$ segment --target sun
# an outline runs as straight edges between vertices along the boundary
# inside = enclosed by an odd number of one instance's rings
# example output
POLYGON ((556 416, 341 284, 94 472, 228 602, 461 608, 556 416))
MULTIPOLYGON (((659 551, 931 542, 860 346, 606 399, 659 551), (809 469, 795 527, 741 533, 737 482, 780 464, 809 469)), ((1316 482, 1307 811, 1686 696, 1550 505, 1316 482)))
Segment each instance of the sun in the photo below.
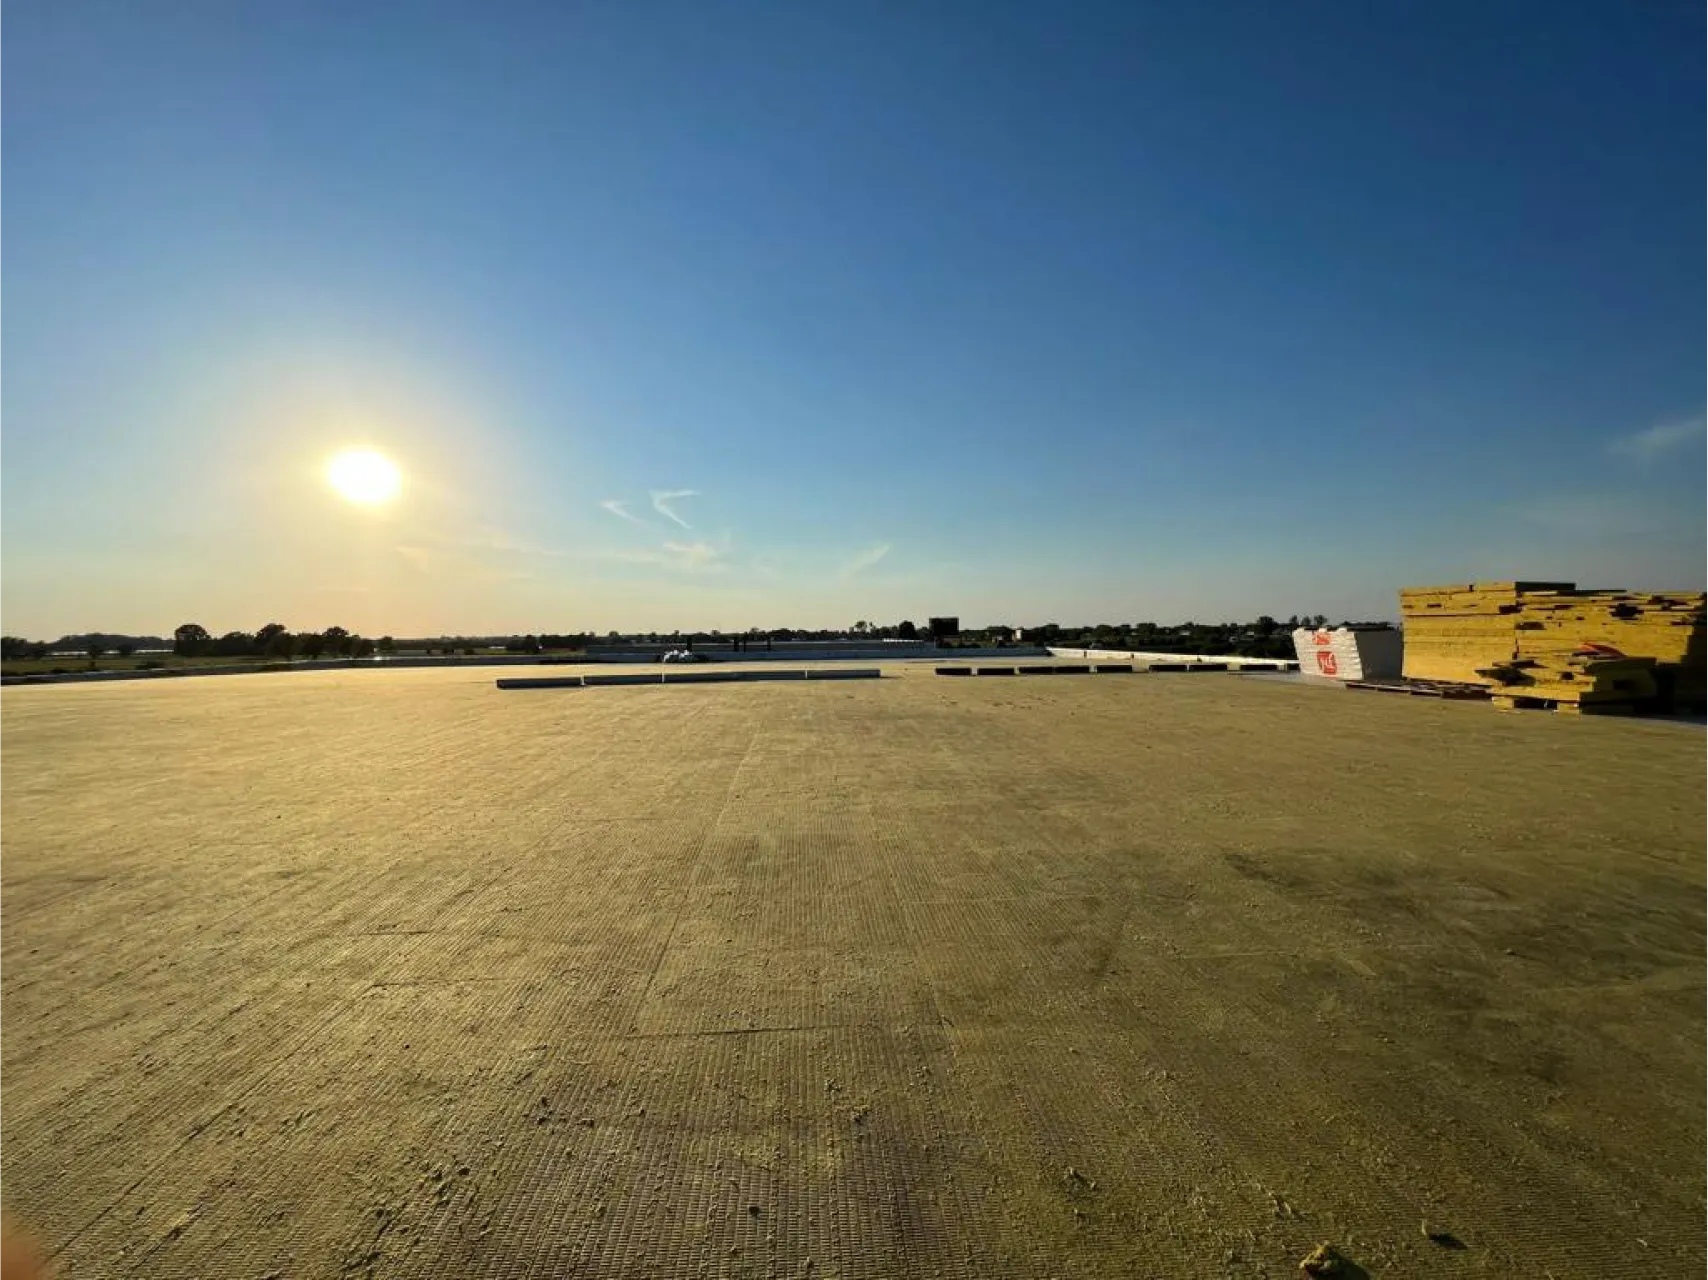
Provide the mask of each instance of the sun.
POLYGON ((331 486, 341 497, 353 503, 371 506, 383 505, 397 497, 401 487, 401 476, 396 466, 380 453, 365 449, 349 449, 334 455, 327 465, 326 475, 331 486))

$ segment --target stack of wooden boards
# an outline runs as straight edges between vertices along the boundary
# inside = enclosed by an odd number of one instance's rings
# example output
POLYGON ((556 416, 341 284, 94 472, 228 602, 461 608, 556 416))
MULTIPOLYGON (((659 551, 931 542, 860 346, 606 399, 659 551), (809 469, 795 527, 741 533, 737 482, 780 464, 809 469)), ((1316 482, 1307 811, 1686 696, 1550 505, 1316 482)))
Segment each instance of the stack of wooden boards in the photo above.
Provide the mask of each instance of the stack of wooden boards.
POLYGON ((1657 665, 1653 657, 1609 657, 1590 652, 1541 659, 1519 658, 1491 666, 1481 673, 1496 685, 1490 697, 1495 706, 1504 709, 1550 704, 1557 710, 1582 713, 1622 713, 1658 702, 1661 691, 1656 679, 1657 665))
POLYGON ((1704 689, 1704 594, 1577 590, 1573 584, 1553 582, 1497 582, 1403 589, 1400 598, 1405 637, 1403 675, 1408 679, 1498 685, 1500 694, 1582 705, 1679 701, 1700 703, 1704 689))
POLYGON ((1517 656, 1517 623, 1522 599, 1543 592, 1571 591, 1571 583, 1492 582, 1434 587, 1404 588, 1399 592, 1404 640, 1403 675, 1408 679, 1484 684, 1478 670, 1517 656))

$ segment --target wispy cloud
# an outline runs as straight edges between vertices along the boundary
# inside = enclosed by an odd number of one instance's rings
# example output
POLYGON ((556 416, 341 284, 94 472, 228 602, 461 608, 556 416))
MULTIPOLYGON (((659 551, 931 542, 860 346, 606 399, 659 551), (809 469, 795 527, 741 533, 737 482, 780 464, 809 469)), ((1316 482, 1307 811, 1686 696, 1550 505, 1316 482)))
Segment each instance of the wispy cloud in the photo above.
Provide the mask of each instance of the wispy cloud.
POLYGON ((613 499, 601 501, 598 505, 605 510, 614 515, 627 521, 638 524, 646 523, 628 510, 628 503, 624 500, 613 499))
POLYGON ((1632 495, 1609 493, 1582 492, 1543 496, 1517 505, 1513 510, 1523 521, 1547 530, 1554 537, 1573 536, 1590 541, 1634 536, 1652 532, 1666 516, 1654 503, 1632 495))
POLYGON ((407 562, 424 572, 430 567, 441 571, 456 565, 509 563, 513 568, 518 561, 575 559, 580 553, 542 544, 476 518, 464 518, 433 525, 423 523, 410 530, 393 549, 407 562))
POLYGON ((689 542, 667 541, 658 547, 622 550, 605 553, 603 558, 626 563, 649 564, 687 572, 725 571, 728 567, 725 558, 725 551, 704 541, 689 542))
POLYGON ((401 544, 393 548, 400 560, 416 572, 427 577, 482 582, 526 580, 534 576, 531 572, 514 564, 511 558, 530 555, 551 557, 559 554, 550 551, 496 546, 489 542, 447 542, 436 545, 401 544))
POLYGON ((1607 446, 1610 454, 1628 461, 1646 463, 1671 453, 1675 450, 1703 440, 1708 433, 1704 415, 1699 414, 1694 416, 1662 423, 1612 439, 1607 446))
POLYGON ((702 541, 690 544, 668 541, 664 545, 665 552, 676 560, 680 567, 695 570, 711 567, 721 559, 723 553, 718 549, 702 541))
POLYGON ((685 529, 692 529, 691 525, 675 510, 673 504, 682 499, 699 496, 698 490, 655 490, 650 493, 651 502, 655 511, 685 529))
POLYGON ((842 578, 847 579, 855 576, 883 560, 891 550, 891 543, 879 543, 861 551, 844 564, 841 573, 842 578))

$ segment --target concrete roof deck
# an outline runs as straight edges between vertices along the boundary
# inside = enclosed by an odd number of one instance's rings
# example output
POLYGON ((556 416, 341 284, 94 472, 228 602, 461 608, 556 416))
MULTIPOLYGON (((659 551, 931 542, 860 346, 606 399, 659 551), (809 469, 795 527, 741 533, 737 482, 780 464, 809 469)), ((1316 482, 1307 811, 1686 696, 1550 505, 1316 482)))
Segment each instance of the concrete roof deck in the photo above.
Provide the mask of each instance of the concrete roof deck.
POLYGON ((42 1237, 66 1276, 1291 1276, 1312 1244, 1330 1240, 1374 1275, 1699 1274, 1704 1132, 1704 737, 1663 724, 1498 714, 1485 705, 1346 694, 1239 676, 949 680, 925 663, 889 667, 886 680, 498 692, 491 669, 379 670, 9 689, 1 697, 0 1147, 8 1211, 42 1237))

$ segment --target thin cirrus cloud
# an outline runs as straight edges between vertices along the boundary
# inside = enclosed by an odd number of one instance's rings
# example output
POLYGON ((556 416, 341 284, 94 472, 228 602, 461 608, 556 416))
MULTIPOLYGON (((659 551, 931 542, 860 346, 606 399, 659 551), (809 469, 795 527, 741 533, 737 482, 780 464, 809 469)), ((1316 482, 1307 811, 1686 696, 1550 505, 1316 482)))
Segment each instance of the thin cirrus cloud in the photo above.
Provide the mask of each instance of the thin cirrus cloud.
POLYGON ((528 563, 578 559, 581 552, 542 544, 489 521, 470 511, 442 511, 435 520, 417 522, 407 529, 394 549, 402 561, 424 574, 461 574, 488 579, 529 577, 528 563))
POLYGON ((673 560, 677 567, 693 570, 699 570, 717 567, 722 555, 720 550, 702 541, 686 544, 668 540, 664 545, 664 550, 673 560))
MULTIPOLYGON (((656 513, 683 529, 691 530, 692 526, 678 511, 675 504, 685 499, 699 496, 699 491, 688 489, 675 490, 654 490, 649 493, 650 503, 656 513)), ((619 518, 632 523, 645 525, 649 522, 630 511, 630 502, 625 499, 608 499, 598 504, 602 509, 619 518)))
POLYGON ((646 523, 628 510, 628 503, 623 500, 613 499, 602 501, 598 504, 604 510, 624 520, 638 524, 646 523))
POLYGON ((841 576, 845 579, 853 577, 883 560, 891 550, 891 543, 880 543, 863 550, 850 559, 843 567, 841 576))
POLYGON ((692 529, 692 525, 675 510, 674 504, 683 499, 700 496, 698 491, 687 489, 681 490, 655 490, 650 493, 651 503, 655 511, 684 529, 692 529))
MULTIPOLYGON (((634 564, 647 564, 685 572, 720 572, 728 569, 727 548, 700 539, 693 542, 667 539, 655 547, 622 549, 603 553, 600 558, 634 564)), ((651 506, 658 515, 684 530, 691 530, 692 526, 677 510, 675 504, 685 499, 699 496, 699 491, 690 489, 648 491, 651 506)), ((633 513, 629 499, 608 499, 597 505, 619 519, 646 527, 656 527, 655 523, 633 513)))
POLYGON ((1613 456, 1632 462, 1644 463, 1653 461, 1686 446, 1703 441, 1705 437, 1705 415, 1699 414, 1692 417, 1664 422, 1614 438, 1609 442, 1608 449, 1613 456))
POLYGON ((658 547, 627 550, 606 553, 604 558, 624 563, 654 565, 687 572, 722 572, 728 568, 723 550, 703 541, 690 543, 668 540, 658 547))
POLYGON ((1665 528, 1666 513, 1652 502, 1626 495, 1584 492, 1539 498, 1516 506, 1515 513, 1526 523, 1547 530, 1552 537, 1570 536, 1589 544, 1601 540, 1651 535, 1665 528))

